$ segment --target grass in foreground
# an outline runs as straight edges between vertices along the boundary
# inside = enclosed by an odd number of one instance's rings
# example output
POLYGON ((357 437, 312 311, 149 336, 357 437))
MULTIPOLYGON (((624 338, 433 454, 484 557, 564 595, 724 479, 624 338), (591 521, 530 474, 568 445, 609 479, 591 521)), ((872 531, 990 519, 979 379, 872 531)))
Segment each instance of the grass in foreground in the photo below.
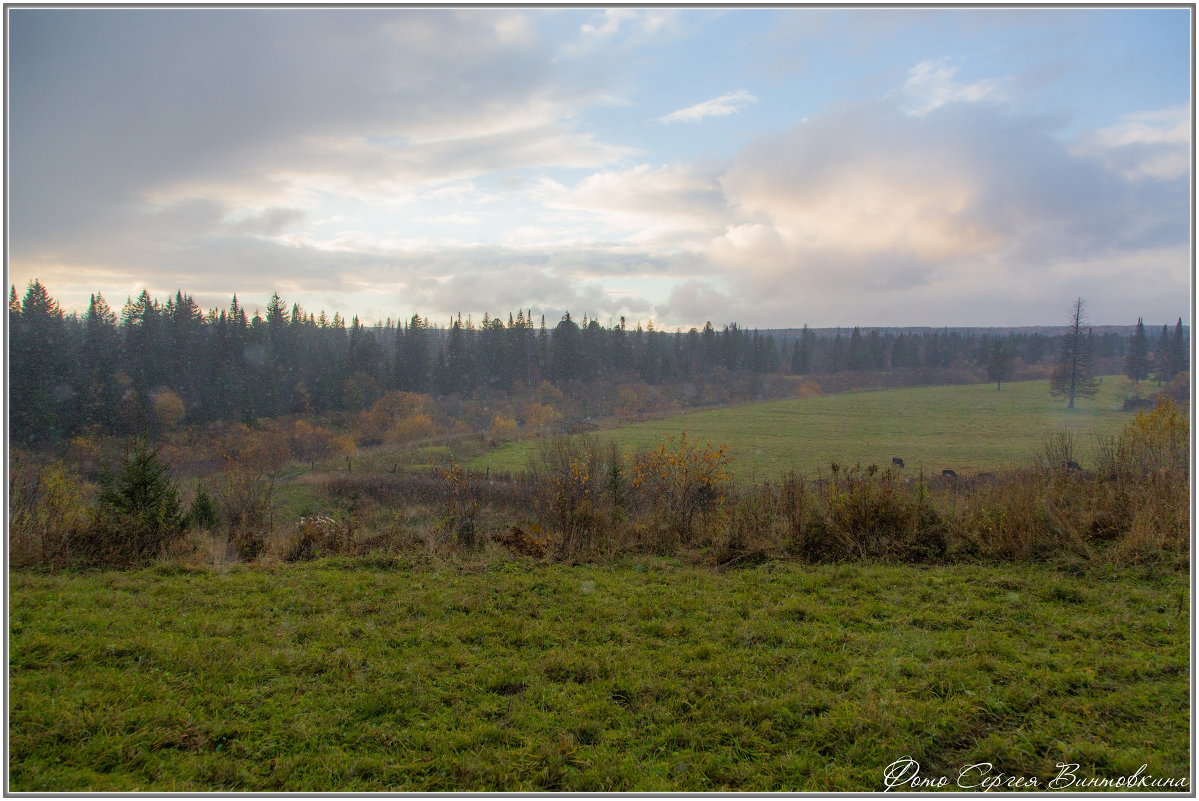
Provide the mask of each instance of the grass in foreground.
POLYGON ((879 790, 884 766, 907 754, 920 761, 923 775, 955 775, 960 766, 985 761, 1007 774, 1051 778, 1057 762, 1078 762, 1078 776, 1129 776, 1144 764, 1152 776, 1185 777, 1189 768, 1187 581, 1184 574, 1106 569, 1075 576, 1043 565, 914 567, 864 564, 811 566, 777 562, 724 574, 649 557, 580 567, 502 562, 417 567, 382 558, 192 571, 163 566, 134 572, 11 576, 10 743, 11 791, 237 791, 668 790, 821 791, 879 790))
MULTIPOLYGON (((731 471, 739 479, 774 478, 792 469, 809 476, 826 473, 830 462, 890 465, 892 457, 904 458, 908 470, 939 474, 944 468, 968 473, 1001 469, 1032 460, 1047 433, 1065 428, 1075 432, 1085 453, 1093 443, 1093 434, 1113 434, 1132 417, 1120 411, 1125 393, 1122 377, 1108 376, 1095 399, 1079 399, 1078 408, 1069 412, 1049 395, 1047 380, 1005 384, 997 391, 994 384, 906 388, 771 401, 682 414, 601 431, 598 435, 631 449, 653 448, 685 427, 692 437, 730 445, 731 471)), ((538 446, 536 440, 509 444, 468 462, 474 469, 524 470, 538 446)))

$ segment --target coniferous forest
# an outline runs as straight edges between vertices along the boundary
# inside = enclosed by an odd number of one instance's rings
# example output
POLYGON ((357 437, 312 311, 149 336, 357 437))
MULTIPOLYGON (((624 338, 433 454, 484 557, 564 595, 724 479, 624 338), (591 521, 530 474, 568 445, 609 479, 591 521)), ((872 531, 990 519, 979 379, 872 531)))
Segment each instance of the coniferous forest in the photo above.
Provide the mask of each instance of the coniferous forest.
MULTIPOLYGON (((274 294, 263 312, 248 311, 234 295, 228 308, 204 310, 181 290, 163 302, 144 291, 117 310, 97 293, 84 314, 66 314, 44 285, 34 280, 21 298, 12 286, 9 300, 11 437, 16 444, 52 443, 85 431, 119 434, 154 434, 164 423, 188 425, 309 413, 362 411, 391 390, 465 398, 529 391, 545 382, 568 390, 599 386, 688 384, 675 395, 700 403, 713 400, 693 388, 696 383, 722 387, 718 401, 769 397, 783 391, 769 382, 770 376, 892 373, 892 383, 967 383, 989 379, 985 372, 1019 367, 1027 377, 1042 377, 1060 348, 1060 338, 1039 333, 973 334, 951 331, 863 333, 861 329, 819 336, 806 328, 793 337, 749 330, 732 323, 670 332, 623 319, 607 327, 594 318, 547 320, 522 309, 503 317, 455 318, 441 325, 416 313, 406 320, 368 324, 304 310, 274 294)), ((1186 367, 1182 323, 1148 339, 1154 379, 1165 382, 1186 367)), ((1109 333, 1094 338, 1093 356, 1123 369, 1132 338, 1109 333)))

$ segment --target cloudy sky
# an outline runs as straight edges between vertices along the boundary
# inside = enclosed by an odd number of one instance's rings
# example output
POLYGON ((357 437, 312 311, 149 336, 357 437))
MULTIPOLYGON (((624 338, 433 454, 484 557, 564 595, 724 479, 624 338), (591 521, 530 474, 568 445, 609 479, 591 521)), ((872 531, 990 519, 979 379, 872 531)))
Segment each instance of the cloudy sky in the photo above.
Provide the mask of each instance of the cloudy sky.
POLYGON ((273 290, 306 308, 376 319, 514 312, 655 321, 667 327, 736 321, 752 326, 1061 324, 1075 296, 1087 298, 1093 323, 1164 322, 1189 313, 1191 116, 1189 10, 1172 9, 663 9, 159 9, 12 9, 8 10, 9 279, 19 290, 36 277, 70 310, 99 290, 116 306, 145 287, 160 298, 182 288, 206 307, 225 306, 235 291, 249 308, 262 307, 273 290))

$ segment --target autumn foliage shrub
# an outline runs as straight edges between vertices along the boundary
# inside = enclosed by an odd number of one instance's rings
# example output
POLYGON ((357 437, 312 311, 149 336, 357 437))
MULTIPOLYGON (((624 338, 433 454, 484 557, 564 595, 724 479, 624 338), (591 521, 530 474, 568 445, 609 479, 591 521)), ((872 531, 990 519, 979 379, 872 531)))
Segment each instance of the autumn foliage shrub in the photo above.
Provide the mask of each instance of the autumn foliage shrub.
POLYGON ((631 484, 642 509, 649 509, 662 527, 663 534, 677 543, 690 543, 697 518, 718 508, 723 501, 730 485, 730 477, 726 469, 731 461, 726 445, 718 446, 689 437, 684 429, 678 438, 672 437, 661 443, 657 449, 636 454, 632 463, 631 484))
POLYGON ((286 431, 292 457, 308 463, 310 469, 314 468, 316 462, 331 459, 352 452, 355 444, 349 437, 337 435, 327 429, 299 418, 293 422, 286 431))
POLYGON ((435 436, 438 432, 438 427, 430 414, 420 413, 399 418, 395 421, 387 432, 385 438, 387 442, 398 444, 408 443, 435 436))
POLYGON ((9 558, 14 566, 62 567, 73 561, 72 546, 86 535, 90 527, 89 509, 84 502, 80 480, 59 460, 40 465, 15 453, 10 458, 9 483, 9 558))
POLYGON ((592 551, 606 539, 619 515, 625 500, 625 482, 623 457, 615 445, 603 446, 596 438, 585 437, 556 437, 545 441, 530 466, 531 482, 535 492, 534 507, 541 524, 550 532, 548 551, 561 558, 572 558, 586 551, 592 551))
POLYGON ((563 415, 554 406, 542 403, 531 402, 524 405, 520 412, 520 421, 524 428, 534 430, 548 428, 562 419, 563 415))
POLYGON ((1123 561, 1157 560, 1170 553, 1186 554, 1190 540, 1189 502, 1190 498, 1190 420, 1169 396, 1161 395, 1155 409, 1141 412, 1114 438, 1100 442, 1098 471, 1109 491, 1097 506, 1120 533, 1115 544, 1115 556, 1123 561))
POLYGON ((447 467, 438 471, 449 497, 441 527, 454 539, 454 544, 462 548, 473 549, 480 543, 478 519, 480 508, 479 488, 472 476, 455 462, 447 467))

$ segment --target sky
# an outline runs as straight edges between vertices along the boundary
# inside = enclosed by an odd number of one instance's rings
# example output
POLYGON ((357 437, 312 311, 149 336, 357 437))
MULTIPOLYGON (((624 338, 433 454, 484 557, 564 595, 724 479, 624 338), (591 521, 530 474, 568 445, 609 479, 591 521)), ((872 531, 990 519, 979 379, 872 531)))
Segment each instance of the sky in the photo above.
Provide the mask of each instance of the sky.
POLYGON ((733 322, 750 327, 1063 325, 1075 297, 1085 298, 1093 324, 1159 324, 1190 316, 1192 126, 1189 9, 664 8, 288 9, 7 9, 8 280, 19 291, 36 278, 69 310, 83 310, 98 291, 116 308, 145 289, 161 300, 181 289, 205 307, 263 308, 272 291, 305 309, 370 321, 531 312, 548 318, 650 321, 666 329, 733 322))

